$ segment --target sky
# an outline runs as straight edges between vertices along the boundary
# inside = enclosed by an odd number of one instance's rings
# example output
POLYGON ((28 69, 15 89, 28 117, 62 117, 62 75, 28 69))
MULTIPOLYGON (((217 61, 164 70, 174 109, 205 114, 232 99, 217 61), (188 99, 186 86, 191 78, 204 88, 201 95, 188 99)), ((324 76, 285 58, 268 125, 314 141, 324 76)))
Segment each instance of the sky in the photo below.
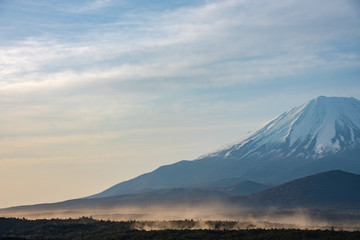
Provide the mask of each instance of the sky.
POLYGON ((18 205, 61 201, 95 194, 115 184, 153 170, 160 166, 183 160, 192 160, 239 138, 280 114, 321 95, 360 98, 360 3, 356 0, 314 0, 310 1, 292 0, 174 0, 168 1, 150 0, 0 0, 0 208, 18 205))

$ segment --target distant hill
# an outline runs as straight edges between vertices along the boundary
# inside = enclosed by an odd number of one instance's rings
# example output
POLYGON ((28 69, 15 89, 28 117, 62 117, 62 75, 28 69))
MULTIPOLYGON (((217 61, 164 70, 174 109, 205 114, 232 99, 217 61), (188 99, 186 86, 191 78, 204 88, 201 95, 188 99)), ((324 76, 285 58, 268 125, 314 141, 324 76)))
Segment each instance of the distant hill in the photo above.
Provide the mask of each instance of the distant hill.
POLYGON ((334 170, 317 174, 294 180, 276 187, 249 196, 249 200, 253 206, 264 206, 269 207, 273 206, 280 207, 319 207, 330 206, 342 208, 360 207, 360 175, 350 173, 338 170, 334 170))
POLYGON ((13 213, 30 212, 38 212, 65 211, 63 212, 72 211, 91 211, 115 209, 119 207, 145 207, 150 206, 187 205, 191 206, 200 205, 203 203, 207 203, 228 197, 229 195, 219 190, 211 189, 192 188, 188 189, 182 188, 176 188, 170 189, 151 190, 144 192, 133 194, 120 195, 112 197, 77 199, 54 203, 39 204, 14 207, 4 209, 0 209, 0 215, 9 216, 13 213))

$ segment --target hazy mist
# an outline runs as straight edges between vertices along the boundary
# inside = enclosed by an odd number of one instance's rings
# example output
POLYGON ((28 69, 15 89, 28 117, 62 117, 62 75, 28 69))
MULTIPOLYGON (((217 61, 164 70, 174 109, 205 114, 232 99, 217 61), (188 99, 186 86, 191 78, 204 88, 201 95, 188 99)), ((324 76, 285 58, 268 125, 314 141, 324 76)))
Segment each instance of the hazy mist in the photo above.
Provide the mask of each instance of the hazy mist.
POLYGON ((76 219, 84 216, 99 220, 122 221, 134 221, 133 229, 141 230, 183 229, 210 229, 221 230, 225 229, 229 230, 263 228, 266 229, 277 228, 312 229, 360 230, 360 211, 356 212, 348 211, 334 212, 300 208, 292 209, 279 209, 275 208, 261 209, 253 209, 237 207, 230 207, 220 204, 214 203, 212 204, 197 206, 184 205, 152 206, 146 207, 126 206, 103 209, 80 209, 66 210, 12 211, 2 212, 1 215, 5 217, 12 217, 32 219, 46 219, 59 218, 64 219, 71 218, 76 219))

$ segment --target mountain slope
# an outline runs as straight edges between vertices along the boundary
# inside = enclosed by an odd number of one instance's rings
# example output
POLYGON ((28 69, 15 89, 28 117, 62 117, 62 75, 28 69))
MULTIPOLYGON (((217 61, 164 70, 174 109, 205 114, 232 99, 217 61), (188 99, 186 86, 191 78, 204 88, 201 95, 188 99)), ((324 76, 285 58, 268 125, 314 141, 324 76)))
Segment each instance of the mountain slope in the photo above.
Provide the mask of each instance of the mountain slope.
POLYGON ((270 186, 250 181, 246 181, 244 182, 240 182, 231 186, 222 189, 223 192, 233 195, 247 195, 252 194, 263 191, 266 189, 270 188, 270 186))
POLYGON ((234 178, 254 181, 267 184, 276 184, 319 172, 335 169, 360 173, 360 101, 354 98, 328 97, 318 97, 299 107, 296 107, 274 119, 259 129, 247 135, 240 140, 215 151, 204 155, 193 161, 181 161, 171 165, 163 166, 151 172, 125 182, 120 183, 92 197, 103 197, 142 191, 146 189, 154 189, 208 185, 221 179, 234 178))
POLYGON ((153 207, 163 207, 172 206, 176 207, 185 206, 194 207, 200 205, 212 203, 228 197, 228 194, 216 189, 187 188, 174 188, 172 189, 167 189, 151 190, 139 193, 131 194, 119 195, 111 197, 78 199, 69 200, 61 202, 19 206, 2 209, 0 209, 0 215, 9 217, 30 216, 49 216, 58 214, 71 214, 81 216, 85 213, 90 215, 96 213, 110 211, 114 213, 119 212, 123 214, 127 212, 132 212, 136 208, 136 214, 144 214, 144 208, 153 207))
POLYGON ((249 198, 251 203, 259 206, 268 207, 272 206, 283 207, 301 207, 332 206, 339 207, 343 206, 348 207, 355 206, 360 207, 360 175, 350 173, 338 170, 334 170, 309 176, 286 183, 281 185, 250 196, 249 198))

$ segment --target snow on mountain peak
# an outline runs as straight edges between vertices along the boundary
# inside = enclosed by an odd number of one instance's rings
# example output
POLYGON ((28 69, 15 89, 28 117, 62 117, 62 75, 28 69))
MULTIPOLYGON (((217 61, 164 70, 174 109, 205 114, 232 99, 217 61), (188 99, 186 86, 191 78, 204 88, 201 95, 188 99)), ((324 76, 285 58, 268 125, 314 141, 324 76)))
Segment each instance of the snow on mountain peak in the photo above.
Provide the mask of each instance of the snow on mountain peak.
POLYGON ((299 107, 296 107, 282 114, 269 122, 259 129, 248 134, 238 141, 215 151, 202 156, 200 158, 221 156, 227 158, 242 158, 246 156, 262 156, 265 154, 276 154, 280 156, 289 156, 310 158, 321 157, 330 153, 335 153, 344 149, 351 148, 360 144, 360 101, 354 98, 332 97, 328 97, 320 96, 299 107))

